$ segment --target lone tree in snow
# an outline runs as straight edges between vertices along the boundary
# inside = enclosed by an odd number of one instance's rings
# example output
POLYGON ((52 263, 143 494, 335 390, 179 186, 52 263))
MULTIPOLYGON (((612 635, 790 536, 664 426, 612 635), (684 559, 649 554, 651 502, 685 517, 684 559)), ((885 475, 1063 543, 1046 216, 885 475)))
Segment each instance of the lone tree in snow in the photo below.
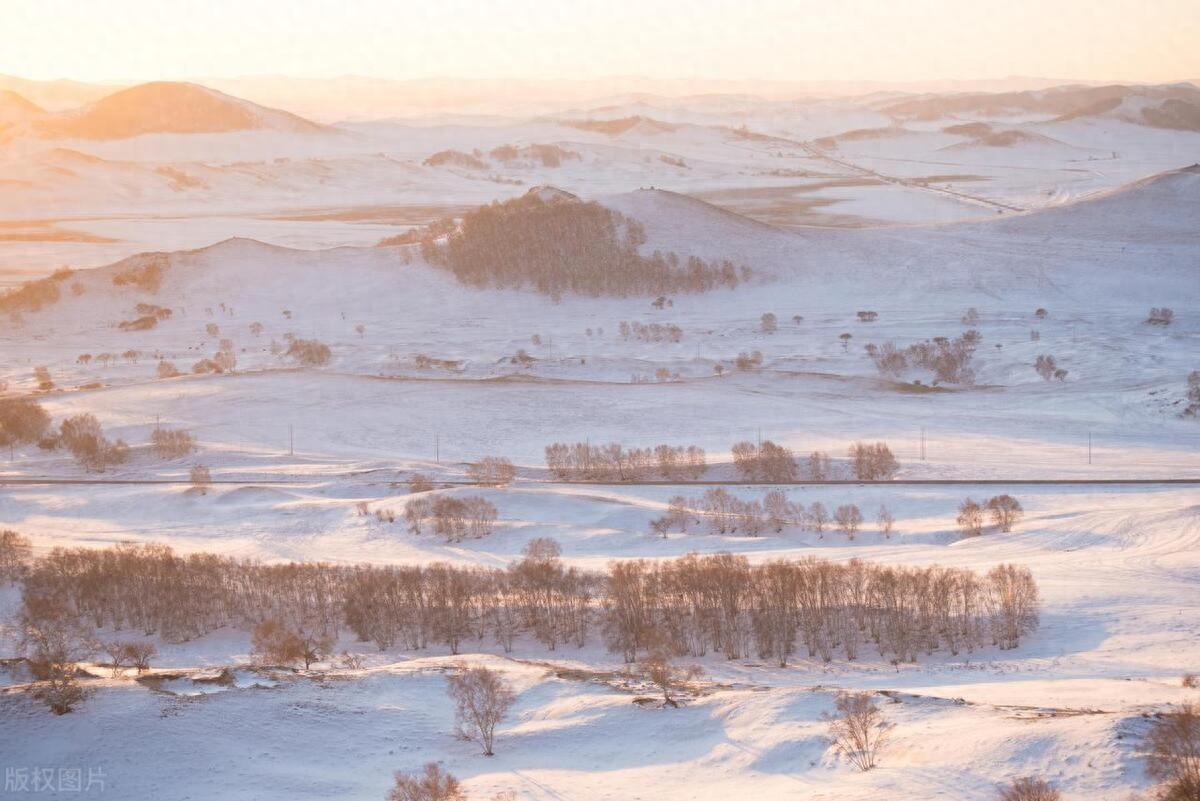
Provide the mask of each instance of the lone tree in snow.
POLYGON ((891 533, 893 532, 895 520, 892 514, 884 504, 879 507, 876 519, 880 532, 886 537, 890 538, 891 533))
POLYGON ((198 464, 191 467, 189 475, 189 481, 193 489, 198 490, 202 495, 206 494, 212 483, 212 478, 209 468, 203 465, 198 464))
POLYGON ((395 772, 395 783, 387 795, 386 801, 467 801, 467 797, 457 778, 445 771, 433 761, 425 765, 421 772, 412 774, 395 772))
POLYGON ((772 334, 776 332, 778 327, 778 323, 776 315, 770 312, 767 312, 762 315, 760 319, 761 329, 763 333, 772 334))
POLYGON ((0 582, 15 581, 23 575, 30 560, 32 552, 31 541, 13 530, 0 530, 0 582))
POLYGON ((478 743, 483 749, 484 756, 492 756, 496 726, 503 720, 515 700, 515 694, 500 674, 482 666, 462 667, 457 673, 447 676, 447 689, 456 707, 456 717, 457 733, 460 738, 478 743))
POLYGON ((828 717, 830 736, 837 748, 849 758, 854 765, 864 772, 876 766, 879 751, 885 743, 891 728, 884 720, 881 712, 872 699, 872 694, 868 692, 840 692, 835 700, 836 713, 828 717))
POLYGON ((982 506, 972 499, 968 498, 960 504, 956 522, 963 536, 979 536, 982 532, 984 511, 982 506))
POLYGON ((860 509, 855 505, 841 505, 836 509, 834 517, 840 530, 846 535, 848 539, 853 540, 856 533, 861 525, 863 519, 860 509))
POLYGON ((1007 494, 991 497, 986 503, 986 507, 992 518, 993 523, 1003 532, 1011 532, 1012 528, 1020 519, 1023 514, 1023 509, 1018 500, 1007 494))

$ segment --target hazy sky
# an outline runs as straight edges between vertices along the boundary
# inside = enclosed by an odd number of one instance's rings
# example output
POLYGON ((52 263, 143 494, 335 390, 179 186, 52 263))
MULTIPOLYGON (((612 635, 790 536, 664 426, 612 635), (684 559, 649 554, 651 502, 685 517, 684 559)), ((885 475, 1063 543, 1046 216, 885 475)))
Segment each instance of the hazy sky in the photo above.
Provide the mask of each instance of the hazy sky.
POLYGON ((1016 75, 1082 79, 1159 81, 1200 77, 1200 0, 643 0, 427 0, 421 3, 378 0, 217 0, 0 0, 0 72, 25 77, 115 81, 276 74, 322 78, 350 74, 386 77, 594 77, 606 75, 785 80, 896 80, 992 78, 1016 75))

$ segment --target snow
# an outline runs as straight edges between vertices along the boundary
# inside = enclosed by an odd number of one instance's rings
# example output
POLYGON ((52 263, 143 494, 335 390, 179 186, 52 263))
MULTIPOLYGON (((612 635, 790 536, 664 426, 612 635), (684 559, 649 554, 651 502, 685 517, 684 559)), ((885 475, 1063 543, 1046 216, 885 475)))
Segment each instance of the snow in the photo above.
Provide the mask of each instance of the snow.
MULTIPOLYGON (((58 387, 39 398, 56 420, 87 411, 135 448, 130 462, 97 477, 59 453, 19 446, 0 460, 0 527, 31 536, 36 551, 132 541, 267 560, 506 566, 533 537, 555 537, 568 564, 600 570, 612 560, 734 551, 755 562, 810 557, 985 569, 1006 561, 1030 566, 1043 596, 1042 627, 1016 650, 932 655, 898 666, 867 652, 856 662, 798 659, 787 667, 706 656, 703 691, 676 710, 634 705, 648 691, 600 642, 551 652, 525 639, 505 658, 488 642, 467 642, 464 655, 338 643, 363 657, 361 670, 320 662, 312 673, 251 669, 249 632, 224 629, 187 643, 158 642, 157 677, 114 676, 93 665, 92 694, 76 712, 56 718, 25 693, 22 669, 0 665, 0 753, 5 766, 102 768, 107 792, 121 798, 382 798, 394 773, 439 760, 479 799, 507 789, 532 799, 922 798, 992 799, 999 784, 1025 774, 1049 778, 1069 801, 1123 799, 1150 788, 1138 747, 1150 714, 1200 697, 1179 680, 1200 665, 1200 482, 1200 451, 1200 426, 1179 414, 1200 341, 1198 135, 1098 117, 1050 124, 1007 116, 994 127, 1030 133, 1010 147, 945 147, 964 138, 940 132, 963 118, 915 121, 904 137, 846 138, 826 152, 809 140, 890 123, 874 101, 647 100, 562 110, 547 116, 359 123, 307 139, 277 132, 155 136, 99 143, 16 142, 0 167, 0 281, 46 274, 66 261, 77 266, 57 303, 0 326, 0 379, 11 392, 33 392, 33 367, 46 365, 58 387), (410 247, 374 247, 378 240, 465 207, 535 191, 543 198, 596 200, 642 223, 653 249, 747 265, 754 275, 735 289, 653 298, 593 298, 465 288, 410 247), (673 495, 699 496, 707 486, 561 484, 545 473, 543 447, 553 441, 696 444, 708 451, 708 481, 731 480, 730 445, 762 435, 798 452, 829 451, 843 477, 847 445, 860 439, 888 441, 902 464, 897 483, 779 486, 793 502, 860 505, 869 522, 885 504, 897 520, 890 538, 868 523, 856 538, 790 529, 757 537, 649 532, 673 495), (358 503, 402 513, 414 470, 447 484, 437 494, 484 494, 500 511, 493 535, 453 544, 357 513, 358 503), (464 660, 502 669, 519 693, 490 760, 454 735, 443 672, 464 660), (927 370, 881 377, 862 346, 959 336, 968 326, 980 331, 975 384, 932 387, 927 370), (875 691, 894 732, 877 769, 860 775, 828 743, 823 717, 839 688, 875 691), (431 152, 552 142, 582 155, 555 168, 526 165, 481 172, 423 165, 431 152), (1027 510, 1015 531, 962 540, 953 521, 959 501, 1008 492, 1027 510), (154 293, 112 283, 122 257, 146 250, 165 252, 162 286, 154 293), (512 458, 519 477, 509 488, 460 487, 468 463, 490 454, 512 458), (155 426, 184 427, 198 438, 197 454, 159 462, 145 446, 155 426), (329 343, 331 364, 305 370, 276 354, 288 334, 329 343), (682 341, 650 343, 620 336, 621 321, 680 326, 682 341), (230 338, 239 364, 229 376, 185 373, 230 338), (635 116, 674 125, 639 124, 616 137, 560 123, 635 116), (2 234, 49 227, 115 241, 8 241, 2 234), (173 312, 150 331, 119 331, 144 302, 173 312), (1032 366, 1045 353, 1069 371, 1064 381, 1042 381, 1032 366), (184 483, 198 461, 220 482, 202 496, 184 483), (1175 308, 1171 326, 1146 325, 1150 306, 1175 308), (736 370, 737 353, 761 350, 761 368, 736 370), (158 358, 174 361, 185 376, 157 379, 158 358), (204 184, 175 190, 167 166, 204 184), (201 681, 230 666, 233 685, 201 681), (762 313, 777 314, 778 332, 762 332, 762 313), (422 369, 417 354, 456 364, 422 369)), ((0 586, 0 621, 17 610, 19 590, 0 586)), ((16 653, 14 631, 0 629, 0 660, 16 653)), ((758 498, 772 486, 728 486, 739 497, 758 498)))

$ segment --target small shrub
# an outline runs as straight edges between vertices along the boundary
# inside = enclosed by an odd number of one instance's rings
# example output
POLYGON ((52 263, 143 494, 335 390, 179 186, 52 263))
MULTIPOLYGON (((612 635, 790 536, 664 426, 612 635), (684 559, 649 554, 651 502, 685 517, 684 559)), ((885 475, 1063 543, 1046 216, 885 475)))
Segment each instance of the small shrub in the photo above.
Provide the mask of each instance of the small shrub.
POLYGON ((998 801, 1058 801, 1061 797, 1059 792, 1044 780, 1031 777, 1018 778, 1001 790, 998 801))
POLYGON ((387 794, 386 801, 467 801, 467 797, 458 780, 435 763, 431 762, 426 764, 421 772, 412 774, 396 772, 394 776, 394 785, 387 794))

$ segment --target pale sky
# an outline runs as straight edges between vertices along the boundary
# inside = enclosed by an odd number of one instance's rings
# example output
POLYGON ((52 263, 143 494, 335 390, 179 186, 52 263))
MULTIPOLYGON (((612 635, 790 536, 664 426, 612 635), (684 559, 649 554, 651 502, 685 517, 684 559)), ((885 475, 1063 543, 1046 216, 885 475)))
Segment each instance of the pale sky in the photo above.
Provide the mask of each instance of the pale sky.
POLYGON ((1200 78, 1200 0, 683 0, 391 0, 215 0, 0 0, 0 73, 39 79, 62 78, 114 82, 275 74, 302 77, 332 77, 351 74, 400 79, 425 77, 580 78, 621 75, 679 78, 771 79, 791 81, 981 79, 1014 75, 1091 80, 1160 81, 1200 78))

